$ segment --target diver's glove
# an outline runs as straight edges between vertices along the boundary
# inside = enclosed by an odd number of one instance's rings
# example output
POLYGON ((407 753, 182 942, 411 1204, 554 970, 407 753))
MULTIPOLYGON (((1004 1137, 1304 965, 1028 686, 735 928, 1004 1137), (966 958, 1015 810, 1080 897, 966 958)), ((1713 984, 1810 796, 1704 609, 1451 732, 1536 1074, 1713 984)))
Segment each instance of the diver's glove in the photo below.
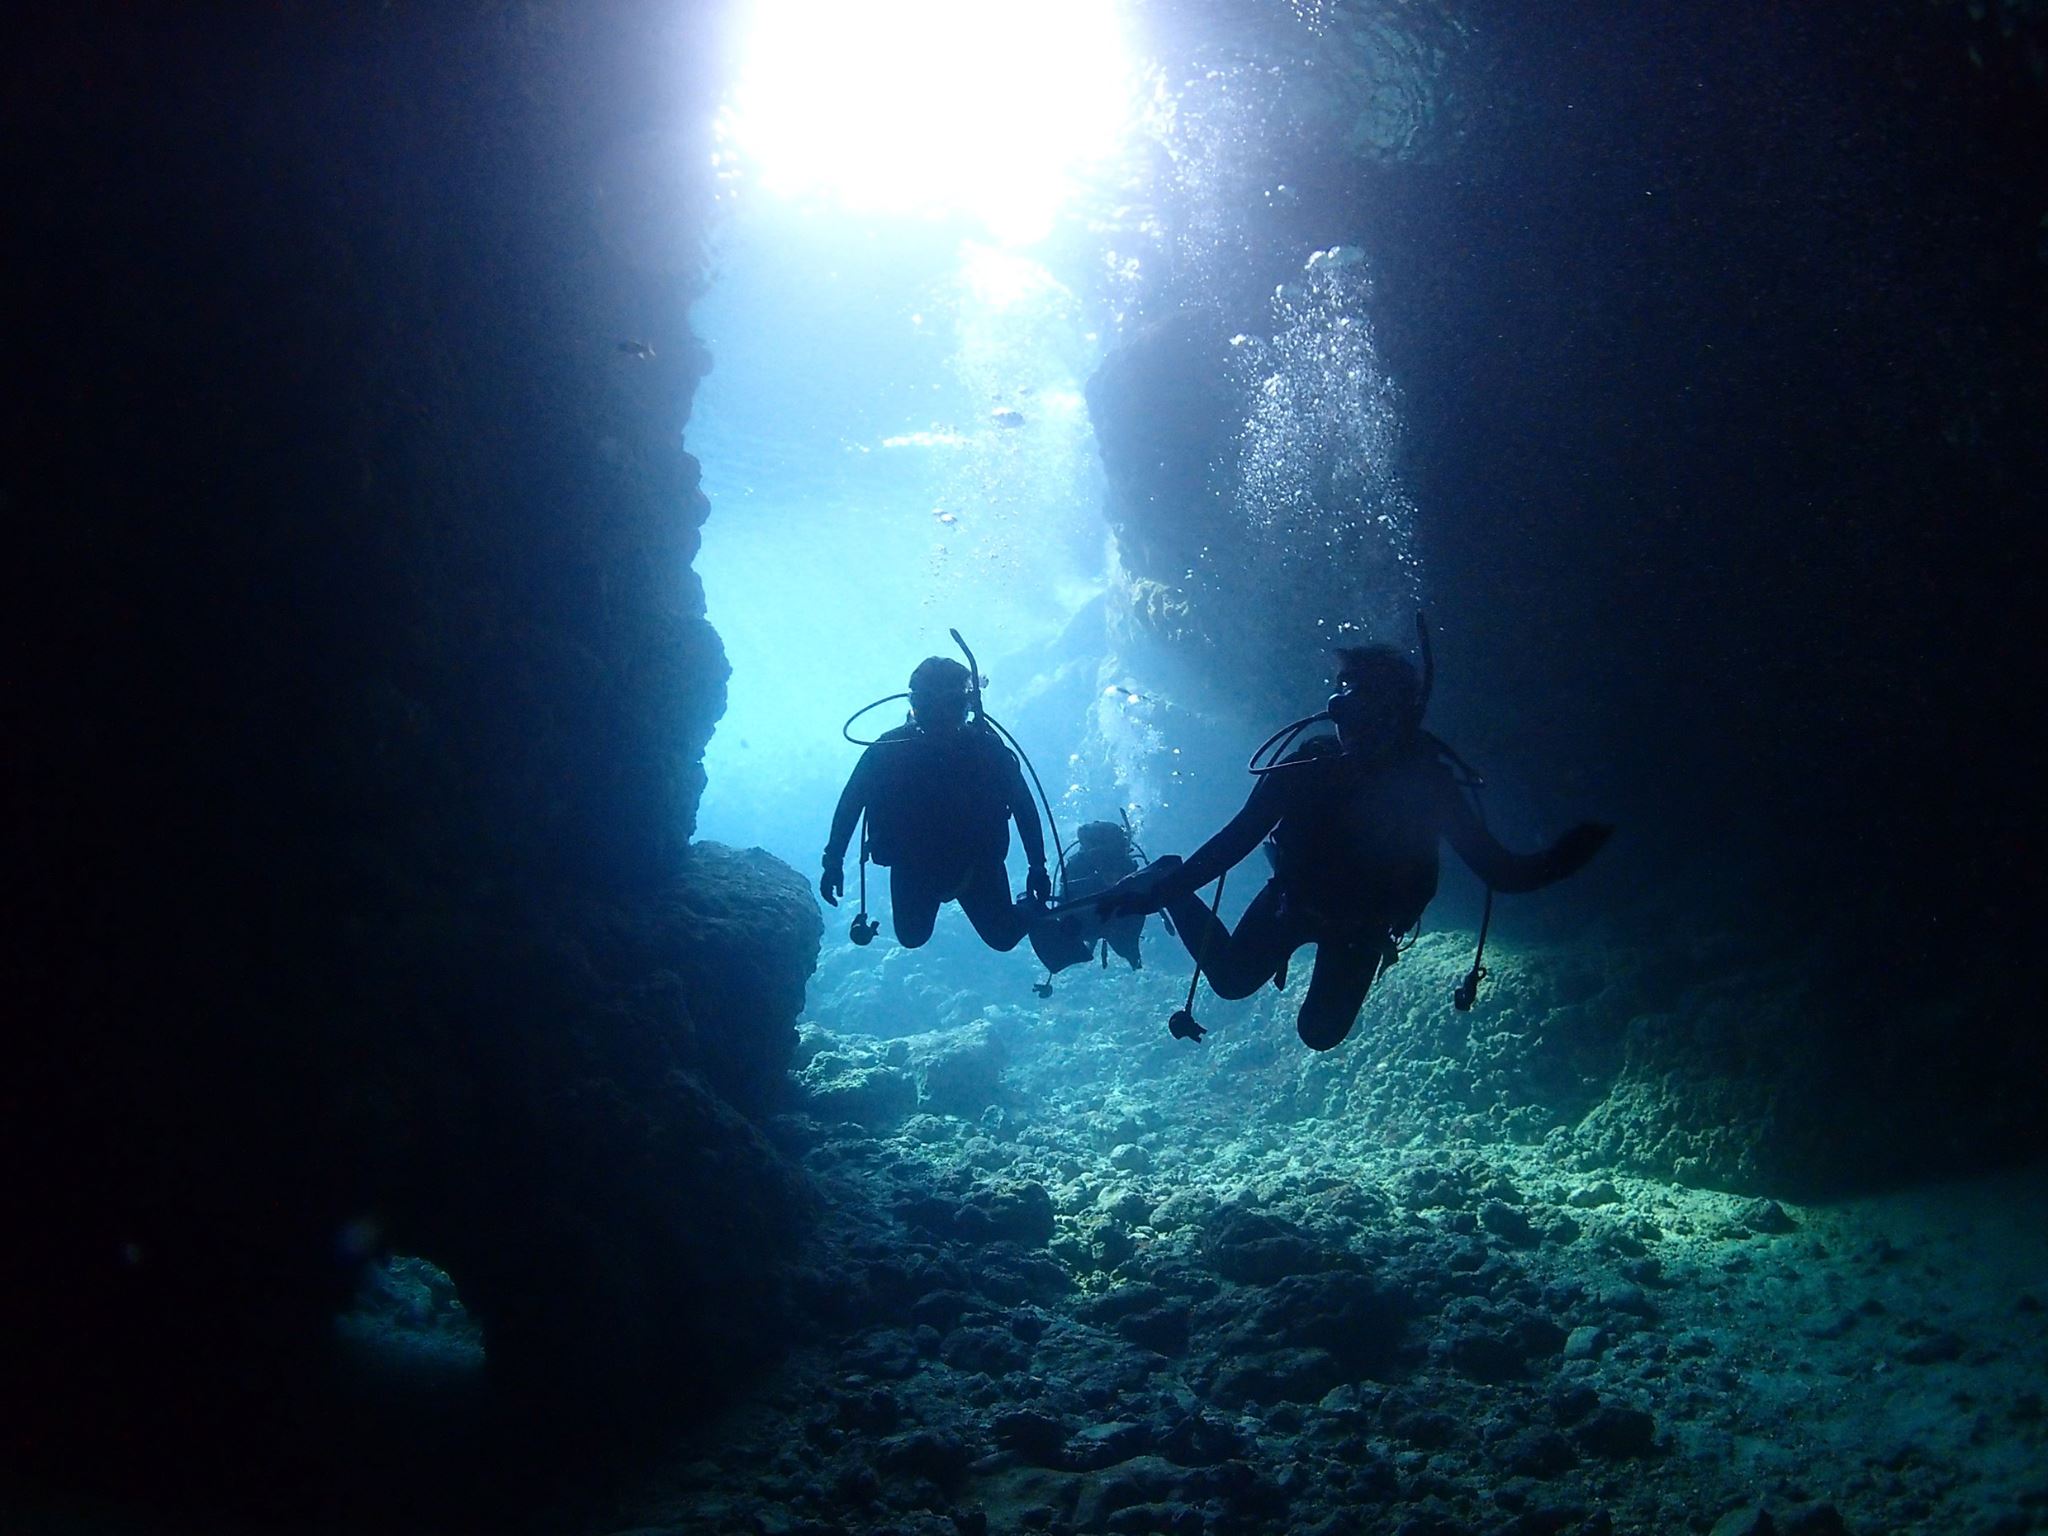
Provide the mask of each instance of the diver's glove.
POLYGON ((1052 892, 1050 877, 1047 868, 1043 862, 1030 865, 1025 884, 1026 897, 1041 904, 1049 903, 1052 892))
POLYGON ((844 876, 843 861, 835 860, 828 853, 823 860, 819 886, 820 894, 828 905, 836 907, 840 896, 844 890, 844 876))

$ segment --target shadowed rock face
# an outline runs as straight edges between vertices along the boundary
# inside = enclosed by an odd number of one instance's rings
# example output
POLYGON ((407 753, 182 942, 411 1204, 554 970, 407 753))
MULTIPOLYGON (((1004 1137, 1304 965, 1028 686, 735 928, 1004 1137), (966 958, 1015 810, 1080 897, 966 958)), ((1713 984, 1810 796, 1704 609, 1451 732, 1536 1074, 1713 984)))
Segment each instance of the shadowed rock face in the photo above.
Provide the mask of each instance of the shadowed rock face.
POLYGON ((776 1259, 802 1212, 797 1179, 751 1128, 783 1080, 820 926, 803 881, 764 855, 687 845, 727 670, 690 567, 707 507, 679 435, 707 359, 686 326, 701 276, 696 90, 705 9, 599 5, 212 15, 90 7, 41 23, 34 90, 8 80, 9 127, 39 151, 13 188, 25 433, 0 467, 0 504, 23 529, 6 610, 10 788, 4 1158, 0 1295, 13 1322, 7 1443, 40 1452, 136 1436, 175 1461, 213 1418, 308 1389, 362 1258, 391 1243, 445 1266, 483 1325, 492 1374, 564 1405, 691 1392, 768 1348, 776 1259), (53 80, 87 82, 102 105, 81 115, 53 80))
POLYGON ((704 1379, 735 1378, 780 1343, 780 1263, 791 1252, 811 1203, 800 1174, 764 1141, 756 1122, 779 1103, 796 1037, 794 1022, 820 933, 807 882, 763 853, 700 844, 670 885, 629 899, 581 892, 472 927, 440 960, 440 994, 404 1017, 385 1059, 363 1063, 350 1089, 366 1113, 342 1127, 341 1144, 370 1149, 362 1184, 393 1247, 432 1254, 453 1276, 501 1380, 525 1393, 586 1404, 608 1397, 657 1402, 704 1379))
MULTIPOLYGON (((1736 1187, 1820 1190, 2041 1153, 2043 1122, 2012 1086, 2039 1080, 2043 1048, 2007 957, 2024 949, 2038 875, 2039 805, 2013 789, 2033 749, 2003 726, 2025 572, 2021 476, 2044 462, 2039 364, 1995 315, 2039 311, 2039 206, 2010 172, 2041 116, 2038 18, 1948 6, 1868 12, 1788 30, 1767 6, 1730 25, 1584 37, 1528 28, 1501 7, 1467 8, 1469 54, 1407 5, 1368 25, 1336 4, 1263 12, 1279 26, 1330 27, 1316 65, 1246 87, 1228 59, 1177 97, 1149 280, 1088 390, 1118 560, 1095 631, 1108 648, 1073 779, 1138 804, 1153 849, 1189 847, 1219 823, 1189 803, 1237 777, 1247 747, 1317 701, 1301 615, 1366 621, 1375 638, 1406 642, 1405 592, 1364 560, 1353 592, 1322 584, 1338 561, 1319 539, 1296 566, 1272 556, 1248 482, 1262 383, 1289 385, 1281 320, 1307 254, 1356 241, 1381 296, 1336 318, 1369 320, 1401 394, 1399 478, 1414 490, 1443 680, 1431 723, 1500 784, 1538 785, 1554 830, 1578 813, 1614 820, 1625 834, 1581 880, 1505 911, 1510 933, 1599 915, 1683 957, 1673 979, 1703 1014, 1646 997, 1614 1092, 1581 1133, 1611 1163, 1736 1187), (1662 172, 1708 147, 1713 164, 1756 163, 1767 184, 1686 171, 1687 223, 1649 212, 1662 172), (1743 1015, 1712 1000, 1709 980, 1756 973, 1769 934, 1785 1007, 1743 1015), (1907 364, 1842 380, 1840 335, 1907 364), (1682 82, 1703 110, 1647 136, 1682 82), (1636 316, 1598 336, 1577 322, 1588 306, 1636 316), (1734 950, 1686 954, 1686 934, 1740 934, 1734 950), (1783 89, 1839 58, 1826 90, 1783 89), (1684 362, 1713 352, 1711 400, 1684 362), (1654 440, 1663 457, 1652 471, 1620 445, 1654 440), (1766 310, 1723 304, 1727 274, 1766 310), (1967 291, 1932 274, 1948 265, 1982 274, 1967 291), (1606 129, 1576 140, 1590 98, 1606 129), (1871 136, 1853 155, 1831 119, 1871 136), (1958 592, 2004 594, 1966 611, 1958 592)), ((1458 922, 1455 875, 1432 921, 1458 922)), ((1278 393, 1312 419, 1313 390, 1278 393)), ((1230 38, 1246 58, 1261 57, 1256 32, 1230 38)))
MULTIPOLYGON (((1119 557, 1137 583, 1177 589, 1183 573, 1197 564, 1209 543, 1226 539, 1237 529, 1230 498, 1241 402, 1233 379, 1229 342, 1219 317, 1199 312, 1177 312, 1142 327, 1106 359, 1088 384, 1088 403, 1111 492, 1104 512, 1116 537, 1119 557)), ((1129 602, 1127 621, 1139 630, 1183 639, 1168 613, 1149 608, 1140 594, 1129 602)), ((1201 620, 1182 609, 1182 626, 1196 628, 1201 620)))

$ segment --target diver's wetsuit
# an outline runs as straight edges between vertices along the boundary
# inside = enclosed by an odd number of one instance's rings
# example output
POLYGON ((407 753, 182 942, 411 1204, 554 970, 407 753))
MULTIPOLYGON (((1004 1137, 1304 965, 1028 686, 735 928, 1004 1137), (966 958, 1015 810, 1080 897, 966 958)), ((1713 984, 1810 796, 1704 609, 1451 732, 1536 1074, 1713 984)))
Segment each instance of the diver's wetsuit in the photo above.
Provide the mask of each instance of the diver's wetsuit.
POLYGON ((1373 981, 1396 955, 1396 937, 1414 926, 1438 888, 1438 839, 1446 839, 1478 876, 1503 893, 1528 892, 1564 878, 1586 863, 1601 841, 1575 833, 1540 854, 1514 854, 1491 836, 1434 750, 1419 738, 1412 747, 1373 762, 1340 753, 1328 741, 1308 744, 1259 780, 1242 811, 1176 870, 1166 872, 1147 905, 1163 905, 1218 996, 1242 999, 1282 973, 1294 950, 1311 942, 1318 947, 1308 993, 1297 1018, 1300 1036, 1312 1049, 1331 1049, 1347 1035, 1373 981), (1241 861, 1270 834, 1275 873, 1242 916, 1233 934, 1195 894, 1241 861))
POLYGON ((1035 908, 1013 903, 1004 861, 1009 847, 1008 822, 1013 819, 1031 867, 1043 868, 1045 855, 1041 823, 1016 758, 989 727, 970 724, 932 733, 910 724, 886 732, 863 754, 839 799, 826 851, 828 865, 840 865, 864 809, 868 819, 868 857, 891 870, 891 902, 896 939, 905 947, 918 948, 930 938, 940 906, 956 899, 982 939, 997 951, 1009 951, 1022 939, 1035 908))

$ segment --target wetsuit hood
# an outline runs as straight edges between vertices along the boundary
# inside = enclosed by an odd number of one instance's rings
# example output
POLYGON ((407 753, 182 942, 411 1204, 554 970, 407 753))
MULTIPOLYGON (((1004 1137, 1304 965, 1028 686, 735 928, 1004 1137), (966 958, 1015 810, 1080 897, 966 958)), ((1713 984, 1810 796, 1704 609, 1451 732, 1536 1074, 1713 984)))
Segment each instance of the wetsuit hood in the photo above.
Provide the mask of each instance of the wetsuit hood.
POLYGON ((932 656, 920 663, 910 676, 908 694, 912 715, 919 726, 927 730, 957 729, 966 722, 972 697, 972 679, 968 669, 959 662, 946 657, 932 656))

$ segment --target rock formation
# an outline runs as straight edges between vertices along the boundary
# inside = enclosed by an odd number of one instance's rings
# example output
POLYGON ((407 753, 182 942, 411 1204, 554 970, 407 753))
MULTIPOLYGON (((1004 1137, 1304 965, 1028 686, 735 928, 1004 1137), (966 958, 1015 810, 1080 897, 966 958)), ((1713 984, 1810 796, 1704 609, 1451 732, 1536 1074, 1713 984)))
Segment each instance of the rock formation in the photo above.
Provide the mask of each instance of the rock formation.
POLYGON ((763 855, 690 845, 705 740, 723 707, 725 663, 690 565, 707 508, 680 433, 707 360, 686 319, 702 280, 704 29, 691 9, 606 4, 199 12, 88 6, 44 19, 9 62, 9 137, 37 148, 12 188, 22 436, 0 469, 14 549, 7 625, 10 797, 4 1146, 9 1445, 94 1460, 130 1441, 138 1477, 179 1466, 204 1481, 221 1437, 318 1392, 332 1330, 366 1259, 394 1250, 441 1265, 482 1327, 492 1378, 564 1413, 705 1396, 775 1344, 772 1294, 804 1206, 800 1180, 754 1129, 781 1090, 820 927, 804 881, 763 855))

